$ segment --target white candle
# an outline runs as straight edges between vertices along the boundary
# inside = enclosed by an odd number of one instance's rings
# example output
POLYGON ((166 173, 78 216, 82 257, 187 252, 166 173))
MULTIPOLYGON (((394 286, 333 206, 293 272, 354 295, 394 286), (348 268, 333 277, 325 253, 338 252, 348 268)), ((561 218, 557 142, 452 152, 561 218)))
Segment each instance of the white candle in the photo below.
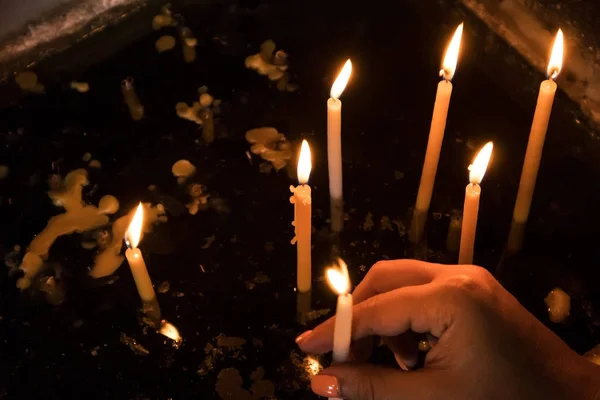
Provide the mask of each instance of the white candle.
POLYGON ((126 233, 126 240, 129 246, 125 254, 136 284, 137 289, 146 311, 156 319, 160 319, 160 310, 156 299, 156 295, 144 260, 140 251, 137 247, 140 241, 143 222, 143 205, 140 203, 126 233))
POLYGON ((469 166, 470 174, 470 183, 466 188, 460 246, 459 255, 459 264, 473 264, 474 245, 475 241, 479 207, 481 190, 480 184, 486 171, 493 149, 493 143, 489 142, 479 152, 472 165, 469 166))
POLYGON ((294 220, 292 224, 295 228, 295 236, 290 243, 297 245, 297 288, 299 292, 303 293, 311 290, 311 237, 312 229, 311 212, 312 208, 311 189, 307 183, 309 178, 312 166, 310 148, 306 140, 303 140, 297 169, 298 178, 300 185, 296 187, 290 186, 290 190, 294 195, 290 198, 290 202, 294 204, 294 220))
MULTIPOLYGON (((526 153, 513 215, 513 225, 524 225, 528 219, 540 164, 546 135, 554 101, 557 85, 554 81, 562 69, 564 41, 562 32, 560 29, 557 34, 548 68, 549 79, 542 82, 533 119, 526 153)), ((522 237, 518 239, 514 233, 517 230, 513 229, 509 238, 509 250, 519 251, 522 237)))
POLYGON ((446 51, 440 75, 444 78, 438 85, 436 97, 431 123, 428 142, 412 223, 409 237, 412 243, 419 243, 423 235, 427 216, 429 209, 441 150, 446 124, 450 100, 453 87, 451 81, 455 73, 460 47, 463 29, 463 23, 456 30, 454 35, 446 51))
POLYGON ((342 103, 339 99, 345 88, 352 72, 352 64, 350 60, 347 60, 343 68, 331 88, 330 97, 327 102, 327 113, 328 121, 327 126, 328 148, 328 159, 329 181, 331 212, 331 227, 333 232, 340 232, 343 227, 343 194, 342 171, 341 132, 341 115, 342 103))
POLYGON ((347 266, 343 260, 338 259, 339 268, 329 268, 327 271, 327 278, 329 283, 332 288, 338 295, 336 311, 336 318, 334 328, 333 353, 333 361, 336 363, 342 363, 347 361, 349 354, 351 342, 353 305, 353 298, 350 293, 350 283, 347 266))

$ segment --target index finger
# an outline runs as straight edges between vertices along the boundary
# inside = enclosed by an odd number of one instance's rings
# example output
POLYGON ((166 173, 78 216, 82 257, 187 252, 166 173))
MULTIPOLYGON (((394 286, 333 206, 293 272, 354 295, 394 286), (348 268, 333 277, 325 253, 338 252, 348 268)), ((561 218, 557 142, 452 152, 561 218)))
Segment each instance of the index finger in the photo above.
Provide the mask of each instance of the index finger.
MULTIPOLYGON (((387 337, 397 336, 408 331, 419 333, 424 333, 428 332, 439 338, 452 322, 452 313, 448 311, 450 306, 441 295, 439 285, 428 284, 419 286, 412 286, 398 289, 372 297, 359 304, 353 306, 352 335, 352 340, 355 341, 365 337, 377 335, 387 337)), ((335 317, 332 317, 309 333, 301 336, 298 341, 299 348, 308 353, 325 353, 331 351, 333 347, 333 341, 335 317)))
POLYGON ((380 261, 373 265, 365 277, 353 292, 353 295, 355 304, 361 303, 369 298, 379 294, 384 293, 407 286, 414 286, 423 285, 431 282, 435 277, 443 266, 422 261, 407 259, 400 260, 380 261))

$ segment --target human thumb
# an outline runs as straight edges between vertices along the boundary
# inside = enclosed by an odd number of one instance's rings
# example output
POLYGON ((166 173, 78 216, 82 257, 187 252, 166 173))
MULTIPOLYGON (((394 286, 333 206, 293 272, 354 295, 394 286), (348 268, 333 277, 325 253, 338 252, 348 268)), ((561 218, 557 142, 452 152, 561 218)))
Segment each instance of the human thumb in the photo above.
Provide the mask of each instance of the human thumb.
POLYGON ((366 364, 355 365, 351 364, 340 364, 328 368, 312 378, 311 387, 314 393, 320 396, 332 398, 340 398, 346 400, 426 400, 439 398, 444 395, 444 391, 439 381, 439 372, 422 370, 411 372, 407 372, 391 368, 384 368, 366 364))

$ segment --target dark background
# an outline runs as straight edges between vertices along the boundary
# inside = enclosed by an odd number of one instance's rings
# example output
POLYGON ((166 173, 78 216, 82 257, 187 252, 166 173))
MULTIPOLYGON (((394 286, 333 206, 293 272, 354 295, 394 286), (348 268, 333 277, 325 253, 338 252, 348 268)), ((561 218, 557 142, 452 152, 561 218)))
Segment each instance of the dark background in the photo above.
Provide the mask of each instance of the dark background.
MULTIPOLYGON (((339 245, 356 285, 375 261, 414 256, 414 251, 396 227, 393 232, 378 229, 383 216, 409 224, 410 209, 416 197, 442 54, 456 26, 465 20, 465 32, 431 209, 428 237, 428 261, 454 263, 457 257, 444 250, 449 211, 462 208, 468 166, 480 146, 493 139, 495 146, 493 158, 483 182, 475 262, 491 270, 518 299, 581 354, 598 343, 598 220, 598 146, 593 133, 576 107, 558 91, 522 254, 508 259, 502 257, 539 84, 545 78, 455 1, 422 4, 417 1, 365 4, 308 1, 282 5, 248 1, 204 5, 189 1, 173 3, 199 39, 196 62, 184 64, 179 45, 173 51, 157 55, 154 40, 175 30, 150 31, 151 18, 159 9, 154 3, 63 53, 34 66, 48 93, 24 96, 11 80, 2 87, 0 118, 0 162, 10 167, 10 177, 0 182, 1 243, 5 255, 17 244, 24 248, 57 210, 46 195, 48 175, 86 166, 80 159, 86 151, 102 162, 101 170, 91 170, 86 200, 95 204, 103 194, 114 194, 121 202, 120 216, 142 200, 164 203, 170 219, 145 238, 141 246, 154 282, 170 281, 170 292, 157 295, 165 318, 177 326, 185 341, 179 350, 173 348, 160 336, 138 324, 139 299, 127 265, 120 267, 116 279, 94 281, 86 275, 94 254, 80 247, 81 235, 62 238, 51 249, 49 262, 63 266, 66 302, 54 308, 37 292, 17 292, 14 278, 0 273, 0 398, 217 398, 214 389, 218 371, 229 366, 239 368, 248 387, 250 373, 261 365, 277 387, 277 398, 311 398, 293 338, 307 328, 295 323, 295 249, 289 244, 293 212, 288 185, 297 183, 285 172, 260 174, 257 157, 250 164, 244 134, 250 128, 273 125, 296 145, 306 137, 313 149, 313 207, 314 213, 313 308, 333 308, 336 300, 320 277, 332 254, 327 233, 326 99, 335 76, 347 57, 354 62, 353 76, 343 96, 344 193, 349 219, 339 245), (297 93, 283 93, 270 86, 267 79, 244 67, 244 57, 257 52, 261 41, 272 39, 290 55, 290 70, 299 86, 297 93), (223 114, 217 121, 218 140, 209 146, 202 143, 197 125, 177 118, 173 106, 180 101, 191 103, 203 84, 223 103, 223 114), (213 208, 191 217, 183 207, 188 197, 170 173, 171 164, 185 157, 199 169, 194 179, 227 207, 227 212, 213 208), (221 334, 247 339, 237 357, 230 351, 216 359, 213 371, 201 377, 196 372, 206 359, 205 346, 221 334), (572 296, 572 314, 565 325, 550 324, 542 299, 557 285, 572 296), (120 94, 120 81, 131 75, 147 116, 137 123, 131 120, 120 94), (149 356, 138 356, 118 340, 123 332, 150 350, 149 356), (71 79, 89 82, 91 90, 83 95, 68 88, 71 79), (271 282, 247 286, 260 272, 266 274, 271 282), (369 232, 361 228, 369 212, 376 225, 369 232), (207 249, 200 248, 212 234, 216 241, 207 249), (158 195, 146 190, 151 183, 159 187, 158 195)), ((568 69, 558 80, 569 78, 568 69)))

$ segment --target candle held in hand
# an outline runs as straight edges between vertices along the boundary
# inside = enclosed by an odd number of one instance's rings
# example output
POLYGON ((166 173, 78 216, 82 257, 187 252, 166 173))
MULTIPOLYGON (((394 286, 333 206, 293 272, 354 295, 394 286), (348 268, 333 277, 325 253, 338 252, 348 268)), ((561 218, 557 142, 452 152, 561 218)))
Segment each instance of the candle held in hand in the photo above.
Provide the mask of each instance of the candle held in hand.
POLYGON ((522 246, 522 230, 528 219, 540 164, 546 135, 548 127, 557 86, 554 80, 559 74, 562 68, 564 49, 563 32, 559 30, 556 37, 547 71, 549 79, 542 82, 540 89, 532 124, 517 196, 513 213, 513 219, 507 248, 511 252, 517 252, 522 246))
POLYGON ((156 299, 156 295, 143 258, 141 252, 137 247, 140 241, 141 237, 143 222, 143 205, 140 203, 126 233, 126 241, 130 247, 125 254, 128 262, 141 299, 144 305, 144 309, 151 318, 156 321, 160 320, 160 310, 156 299))
POLYGON ((445 130, 451 95, 453 87, 451 81, 456 70, 463 30, 463 23, 456 30, 454 35, 447 49, 440 74, 444 78, 438 85, 436 97, 425 158, 412 222, 409 237, 412 243, 419 243, 423 235, 426 221, 430 205, 439 159, 445 130))
POLYGON ((332 86, 329 99, 327 103, 327 113, 328 121, 327 125, 328 149, 328 159, 329 181, 331 212, 331 227, 333 232, 340 232, 343 227, 343 194, 342 171, 341 132, 341 115, 342 103, 339 99, 345 88, 351 75, 352 69, 352 65, 351 60, 347 60, 339 75, 332 86))
POLYGON ((470 174, 470 184, 466 187, 462 226, 459 256, 459 264, 473 264, 474 246, 478 216, 481 189, 480 184, 487 169, 488 165, 493 149, 493 143, 489 142, 479 152, 472 165, 469 166, 470 174))
POLYGON ((338 259, 338 268, 328 268, 326 272, 328 282, 333 290, 338 294, 335 323, 334 328, 333 353, 333 361, 336 363, 342 363, 347 361, 349 355, 351 340, 353 309, 353 298, 349 291, 351 286, 347 266, 343 260, 338 259))
POLYGON ((290 198, 290 202, 294 205, 294 221, 292 224, 295 228, 295 235, 291 243, 297 245, 297 287, 299 292, 304 293, 310 291, 311 287, 311 237, 312 229, 311 212, 312 208, 311 189, 307 183, 309 178, 312 166, 310 148, 306 140, 303 140, 300 153, 297 170, 298 178, 300 184, 296 187, 290 186, 290 190, 294 195, 290 198))

